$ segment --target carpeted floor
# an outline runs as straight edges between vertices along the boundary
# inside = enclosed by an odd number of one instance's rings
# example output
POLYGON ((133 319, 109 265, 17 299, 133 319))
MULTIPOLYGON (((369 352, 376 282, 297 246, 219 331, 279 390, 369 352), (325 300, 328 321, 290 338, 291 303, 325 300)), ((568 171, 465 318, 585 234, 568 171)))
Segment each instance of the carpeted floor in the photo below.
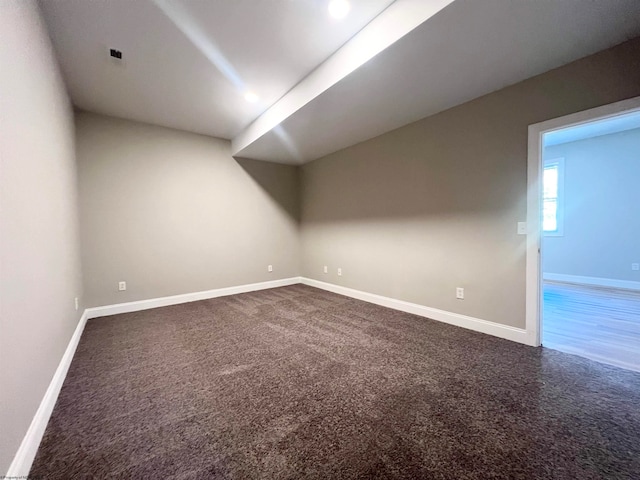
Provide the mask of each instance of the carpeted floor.
POLYGON ((422 478, 427 479, 640 479, 640 374, 550 350, 536 349, 300 285, 91 320, 88 322, 30 474, 35 478, 276 479, 422 478))

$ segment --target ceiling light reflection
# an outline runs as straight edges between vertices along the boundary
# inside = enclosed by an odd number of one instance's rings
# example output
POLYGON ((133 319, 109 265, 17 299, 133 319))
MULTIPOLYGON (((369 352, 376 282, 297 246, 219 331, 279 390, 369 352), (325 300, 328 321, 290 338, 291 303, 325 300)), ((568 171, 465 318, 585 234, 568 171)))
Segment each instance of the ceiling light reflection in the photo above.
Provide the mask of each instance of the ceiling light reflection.
POLYGON ((250 103, 255 103, 259 100, 259 96, 253 92, 251 91, 249 91, 244 94, 244 96, 245 100, 250 103))
POLYGON ((341 19, 345 18, 348 14, 351 8, 350 4, 348 0, 331 0, 328 6, 328 10, 331 16, 337 19, 341 19))

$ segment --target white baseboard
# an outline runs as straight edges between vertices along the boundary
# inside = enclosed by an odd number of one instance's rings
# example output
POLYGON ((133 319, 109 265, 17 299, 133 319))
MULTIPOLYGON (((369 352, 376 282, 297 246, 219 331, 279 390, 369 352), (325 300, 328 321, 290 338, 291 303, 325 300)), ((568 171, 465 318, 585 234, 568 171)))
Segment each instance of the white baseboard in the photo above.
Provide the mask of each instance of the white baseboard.
POLYGON ((598 277, 580 276, 564 274, 550 273, 545 272, 543 275, 543 280, 571 283, 597 286, 615 288, 636 290, 640 290, 640 281, 632 281, 612 279, 598 277))
POLYGON ((531 345, 530 336, 526 330, 420 305, 302 277, 292 277, 284 279, 171 296, 86 309, 80 320, 40 405, 6 475, 8 477, 26 477, 31 467, 80 339, 88 319, 161 307, 225 296, 291 285, 300 283, 379 305, 495 336, 525 344, 531 345))
POLYGON ((468 316, 399 300, 320 281, 308 278, 302 277, 300 282, 307 285, 379 305, 428 318, 449 324, 525 344, 535 346, 532 335, 524 329, 513 327, 468 316))
POLYGON ((65 378, 88 319, 117 314, 137 311, 207 299, 291 285, 300 283, 300 276, 284 279, 217 289, 186 294, 91 308, 85 310, 68 345, 50 384, 5 477, 27 478, 30 469, 45 431, 65 378))
POLYGON ((209 299, 218 297, 238 294, 267 289, 281 287, 300 283, 300 276, 283 279, 263 282, 190 293, 124 303, 97 307, 87 309, 87 314, 89 319, 118 314, 145 310, 155 308, 209 299))
POLYGON ((21 444, 4 478, 27 478, 56 402, 69 368, 87 321, 87 311, 85 310, 80 319, 60 362, 21 444))

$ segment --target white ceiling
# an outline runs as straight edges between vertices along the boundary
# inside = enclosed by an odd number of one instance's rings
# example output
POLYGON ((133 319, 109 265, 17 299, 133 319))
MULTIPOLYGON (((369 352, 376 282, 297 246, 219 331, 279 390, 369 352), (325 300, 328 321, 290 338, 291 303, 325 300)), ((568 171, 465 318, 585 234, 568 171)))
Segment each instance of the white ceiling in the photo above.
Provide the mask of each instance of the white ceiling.
POLYGON ((640 110, 603 119, 577 125, 545 133, 544 138, 544 146, 550 146, 557 145, 576 141, 635 129, 640 129, 640 110))
POLYGON ((344 20, 336 20, 327 13, 328 0, 41 0, 40 4, 73 102, 80 109, 230 139, 307 75, 389 5, 394 0, 350 0, 352 10, 344 20), (261 101, 255 104, 246 102, 243 95, 247 89, 259 95, 261 101), (109 56, 109 47, 123 51, 123 62, 118 63, 109 56))
MULTIPOLYGON (((251 126, 237 137, 244 140, 232 149, 233 155, 299 165, 438 112, 544 72, 640 35, 640 0, 455 0, 364 65, 305 104, 267 133, 259 132, 247 141, 251 126)), ((295 89, 277 103, 286 102, 289 95, 295 94, 295 89)), ((399 0, 378 18, 383 17, 399 0)))
POLYGON ((81 109, 231 139, 233 155, 285 163, 301 164, 640 35, 640 0, 395 0, 351 0, 352 12, 341 22, 327 15, 327 0, 40 0, 74 105, 81 109), (242 96, 248 88, 262 97, 258 104, 247 103, 242 96), (108 47, 123 50, 124 60, 121 64, 108 57, 108 47))

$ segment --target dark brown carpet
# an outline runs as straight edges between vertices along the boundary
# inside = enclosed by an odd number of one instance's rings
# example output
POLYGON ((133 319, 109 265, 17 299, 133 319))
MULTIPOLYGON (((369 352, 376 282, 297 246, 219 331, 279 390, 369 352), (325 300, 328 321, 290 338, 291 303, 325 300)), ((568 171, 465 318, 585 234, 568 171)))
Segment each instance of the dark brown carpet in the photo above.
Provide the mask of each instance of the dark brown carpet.
POLYGON ((296 284, 288 287, 91 320, 87 325, 30 474, 38 478, 149 478, 204 479, 208 478, 265 479, 331 478, 492 479, 640 479, 640 374, 550 350, 532 348, 296 284))

